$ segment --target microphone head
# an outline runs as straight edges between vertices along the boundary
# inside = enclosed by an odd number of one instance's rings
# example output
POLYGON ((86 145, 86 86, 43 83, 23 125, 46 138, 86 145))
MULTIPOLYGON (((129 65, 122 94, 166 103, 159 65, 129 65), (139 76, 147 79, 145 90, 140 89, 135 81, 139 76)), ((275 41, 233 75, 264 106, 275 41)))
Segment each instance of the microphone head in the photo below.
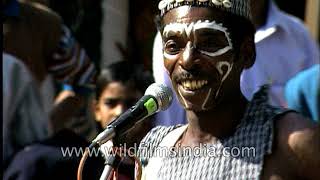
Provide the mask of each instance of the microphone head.
POLYGON ((153 83, 147 89, 146 88, 145 95, 150 95, 156 98, 158 105, 158 110, 156 111, 163 111, 165 110, 171 105, 172 101, 173 94, 171 89, 165 85, 164 84, 154 83, 153 83))

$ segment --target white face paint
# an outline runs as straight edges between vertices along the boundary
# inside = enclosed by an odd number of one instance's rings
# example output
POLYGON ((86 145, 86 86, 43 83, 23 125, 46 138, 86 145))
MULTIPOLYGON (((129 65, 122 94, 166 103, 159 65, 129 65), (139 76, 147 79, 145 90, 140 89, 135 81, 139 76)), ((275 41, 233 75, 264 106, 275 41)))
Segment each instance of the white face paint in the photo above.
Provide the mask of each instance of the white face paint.
POLYGON ((190 34, 193 28, 194 23, 192 22, 191 24, 181 23, 171 23, 165 26, 163 32, 162 36, 166 38, 167 38, 173 35, 178 36, 182 36, 183 33, 186 32, 187 36, 190 37, 190 34))
MULTIPOLYGON (((183 33, 186 33, 188 37, 189 37, 193 27, 193 23, 191 23, 189 27, 187 24, 181 23, 172 23, 167 25, 166 25, 163 31, 163 32, 162 36, 165 37, 178 36, 178 37, 183 35, 183 33)), ((165 49, 163 52, 164 57, 167 59, 175 59, 177 58, 179 54, 174 54, 174 55, 166 53, 165 49)))
MULTIPOLYGON (((223 54, 227 52, 233 48, 232 45, 231 39, 226 27, 225 26, 224 28, 222 24, 218 24, 214 21, 210 21, 208 20, 202 21, 200 20, 195 23, 193 22, 189 24, 183 23, 172 23, 165 26, 163 32, 162 36, 165 38, 168 38, 172 36, 181 36, 185 33, 189 39, 191 36, 191 34, 195 35, 195 31, 202 29, 210 29, 224 33, 228 43, 226 46, 214 52, 209 52, 204 50, 198 49, 199 52, 203 54, 211 57, 215 57, 223 54)), ((164 57, 168 59, 173 59, 178 57, 175 55, 171 55, 167 53, 164 50, 164 57)), ((191 47, 196 47, 194 43, 191 47)))
MULTIPOLYGON (((227 52, 233 48, 230 36, 226 27, 221 24, 217 24, 215 21, 211 21, 207 20, 203 21, 200 20, 195 23, 193 22, 189 24, 183 23, 172 23, 165 26, 162 36, 166 39, 172 36, 182 36, 185 34, 190 39, 191 35, 195 35, 195 32, 202 29, 211 29, 217 31, 223 32, 227 40, 228 44, 224 47, 213 52, 205 51, 206 50, 196 49, 201 53, 210 57, 214 57, 219 56, 227 52)), ((226 61, 222 61, 216 63, 216 68, 221 76, 223 76, 218 89, 214 97, 217 98, 220 92, 221 87, 223 83, 229 75, 233 67, 233 63, 230 63, 226 61), (226 67, 227 72, 223 73, 223 67, 226 67)), ((190 54, 190 50, 195 47, 195 44, 188 41, 183 54, 183 58, 185 59, 189 58, 190 54)), ((202 109, 206 111, 206 106, 208 102, 212 92, 212 88, 210 88, 204 101, 202 105, 202 109)), ((163 51, 164 57, 167 59, 175 59, 178 57, 179 53, 172 55, 165 52, 167 51, 163 51)), ((186 101, 178 88, 178 91, 184 103, 186 108, 188 108, 186 101)))
POLYGON ((207 20, 204 22, 198 21, 194 26, 194 31, 196 31, 202 29, 210 29, 217 30, 223 32, 228 42, 228 45, 225 47, 214 52, 210 52, 201 50, 199 50, 201 53, 211 57, 215 57, 223 54, 232 49, 232 43, 230 38, 230 34, 227 32, 227 28, 223 27, 223 25, 222 24, 218 24, 214 21, 210 22, 207 20))
MULTIPOLYGON (((215 99, 217 98, 220 92, 221 87, 223 83, 229 75, 232 70, 233 66, 233 63, 230 64, 229 62, 225 61, 221 61, 216 64, 216 68, 221 76, 223 76, 217 91, 215 95, 215 99), (224 67, 226 67, 227 70, 225 74, 224 73, 222 69, 224 67)), ((208 101, 211 94, 211 89, 212 91, 211 87, 202 106, 202 109, 205 110, 207 109, 205 107, 208 101)))
POLYGON ((184 97, 181 95, 180 88, 178 88, 178 92, 183 101, 186 108, 190 108, 189 107, 184 97))
POLYGON ((221 87, 223 83, 229 75, 233 67, 233 63, 230 64, 229 62, 225 61, 221 61, 216 64, 217 71, 218 69, 219 74, 223 76, 221 81, 217 92, 216 91, 216 95, 215 97, 216 99, 218 95, 221 87), (226 67, 227 70, 225 74, 224 73, 222 69, 224 67, 226 67))
POLYGON ((205 106, 207 103, 211 94, 212 88, 210 88, 205 100, 204 101, 202 105, 202 110, 206 110, 205 106))

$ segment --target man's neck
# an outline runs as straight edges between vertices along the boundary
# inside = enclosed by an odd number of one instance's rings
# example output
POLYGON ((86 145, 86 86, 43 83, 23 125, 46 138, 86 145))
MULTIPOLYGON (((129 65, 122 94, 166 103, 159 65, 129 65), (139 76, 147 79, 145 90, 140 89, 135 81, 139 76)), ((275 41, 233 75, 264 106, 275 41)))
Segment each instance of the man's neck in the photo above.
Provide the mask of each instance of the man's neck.
POLYGON ((181 141, 182 144, 188 146, 196 146, 202 143, 214 143, 218 139, 227 137, 232 135, 237 126, 240 122, 245 112, 248 101, 241 95, 238 96, 237 101, 229 102, 220 105, 214 109, 210 111, 197 112, 191 111, 187 111, 187 115, 189 124, 187 131, 182 138, 181 141))

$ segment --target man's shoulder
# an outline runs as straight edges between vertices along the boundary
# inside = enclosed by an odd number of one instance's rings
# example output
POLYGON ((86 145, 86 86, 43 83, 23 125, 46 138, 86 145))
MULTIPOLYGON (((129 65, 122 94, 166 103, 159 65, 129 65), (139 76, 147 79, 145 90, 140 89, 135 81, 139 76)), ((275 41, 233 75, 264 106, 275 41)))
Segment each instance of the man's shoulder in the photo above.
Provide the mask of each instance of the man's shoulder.
POLYGON ((182 125, 175 125, 173 126, 157 126, 150 130, 147 134, 143 139, 140 144, 143 145, 150 144, 148 145, 149 147, 152 143, 152 146, 157 146, 168 133, 177 128, 181 126, 182 125))
POLYGON ((320 150, 320 127, 316 124, 310 120, 303 117, 297 113, 293 112, 289 112, 278 118, 275 124, 275 147, 275 151, 283 155, 286 159, 289 167, 293 167, 293 172, 296 172, 298 176, 305 177, 309 176, 310 180, 318 175, 315 174, 320 171, 320 158, 319 154, 320 150))
POLYGON ((309 119, 308 119, 304 117, 298 113, 294 112, 289 112, 277 118, 275 126, 276 130, 277 131, 279 136, 292 135, 296 136, 291 138, 290 140, 296 141, 301 139, 295 137, 303 137, 311 132, 315 131, 318 126, 318 125, 309 119))
POLYGON ((281 16, 282 26, 284 26, 285 30, 289 31, 290 34, 295 35, 299 35, 305 38, 311 39, 309 31, 305 25, 304 24, 302 20, 292 15, 288 14, 284 12, 281 12, 281 16))

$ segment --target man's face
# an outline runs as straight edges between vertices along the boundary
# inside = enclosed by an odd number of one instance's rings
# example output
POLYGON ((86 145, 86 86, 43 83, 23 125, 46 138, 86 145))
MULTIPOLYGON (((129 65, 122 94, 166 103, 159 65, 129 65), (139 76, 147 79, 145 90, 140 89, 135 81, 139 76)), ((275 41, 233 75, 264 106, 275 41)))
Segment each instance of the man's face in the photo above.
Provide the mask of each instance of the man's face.
POLYGON ((169 11, 163 18, 164 25, 162 33, 164 64, 169 75, 180 102, 186 110, 203 111, 214 108, 220 102, 223 97, 228 95, 232 86, 236 87, 239 83, 236 75, 240 75, 239 71, 235 71, 236 68, 234 62, 236 57, 229 33, 229 29, 223 25, 224 13, 219 11, 215 12, 207 8, 202 8, 183 6, 169 11))

